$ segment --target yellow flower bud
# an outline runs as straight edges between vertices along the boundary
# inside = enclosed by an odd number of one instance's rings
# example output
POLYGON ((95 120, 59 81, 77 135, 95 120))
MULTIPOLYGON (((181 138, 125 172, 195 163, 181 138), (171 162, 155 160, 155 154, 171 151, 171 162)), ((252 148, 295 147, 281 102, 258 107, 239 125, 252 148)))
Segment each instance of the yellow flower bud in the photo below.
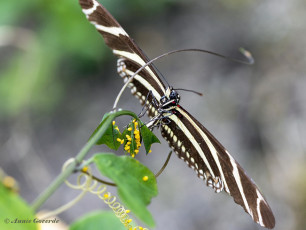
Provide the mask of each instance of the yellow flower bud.
POLYGON ((87 172, 88 171, 88 167, 86 166, 82 168, 82 171, 87 172))
POLYGON ((140 134, 139 130, 135 130, 134 133, 135 137, 136 135, 140 136, 140 134))
POLYGON ((102 196, 104 196, 104 198, 108 198, 110 196, 106 193, 102 196))

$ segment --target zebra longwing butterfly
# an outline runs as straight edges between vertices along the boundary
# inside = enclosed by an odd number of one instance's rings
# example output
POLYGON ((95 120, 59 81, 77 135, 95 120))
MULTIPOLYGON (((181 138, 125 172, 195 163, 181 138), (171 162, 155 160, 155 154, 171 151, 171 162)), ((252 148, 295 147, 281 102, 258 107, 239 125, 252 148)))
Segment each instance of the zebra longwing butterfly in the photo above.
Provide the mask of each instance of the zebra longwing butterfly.
MULTIPOLYGON (((152 119, 151 126, 157 123, 160 127, 162 135, 168 142, 170 147, 177 153, 178 157, 182 159, 192 168, 197 172, 198 177, 206 181, 206 184, 217 192, 224 191, 231 195, 236 203, 242 206, 247 213, 251 216, 254 221, 264 227, 272 229, 275 225, 275 219, 271 209, 256 185, 246 174, 242 168, 215 137, 199 122, 183 108, 179 104, 179 94, 171 87, 166 87, 153 67, 149 65, 139 72, 129 84, 132 94, 138 98, 148 109, 148 114, 152 119)), ((94 25, 97 30, 103 37, 106 45, 110 47, 115 55, 119 58, 117 64, 118 72, 125 82, 140 68, 146 64, 149 60, 143 52, 107 10, 96 0, 79 0, 82 9, 88 20, 94 25)))

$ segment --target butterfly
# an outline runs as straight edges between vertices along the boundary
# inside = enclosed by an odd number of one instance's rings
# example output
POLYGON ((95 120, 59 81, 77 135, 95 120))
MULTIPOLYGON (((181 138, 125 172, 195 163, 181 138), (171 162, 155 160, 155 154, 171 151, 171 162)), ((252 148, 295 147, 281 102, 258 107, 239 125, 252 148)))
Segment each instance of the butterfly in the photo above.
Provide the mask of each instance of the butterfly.
POLYGON ((138 98, 141 104, 147 108, 148 115, 152 118, 150 125, 160 127, 162 135, 179 157, 187 163, 189 167, 195 170, 199 178, 203 179, 209 187, 211 187, 217 193, 224 191, 233 197, 234 201, 241 206, 252 218, 256 222, 262 226, 271 229, 275 227, 275 218, 269 205, 256 185, 239 164, 228 152, 218 140, 197 120, 179 104, 180 97, 177 91, 170 86, 165 86, 155 68, 151 65, 144 66, 149 60, 145 54, 125 31, 111 14, 96 0, 79 0, 83 12, 90 23, 94 25, 96 29, 103 37, 106 44, 118 58, 117 65, 117 70, 122 79, 126 82, 135 74, 129 85, 132 94, 138 98), (135 72, 143 66, 145 67, 136 74, 135 72))

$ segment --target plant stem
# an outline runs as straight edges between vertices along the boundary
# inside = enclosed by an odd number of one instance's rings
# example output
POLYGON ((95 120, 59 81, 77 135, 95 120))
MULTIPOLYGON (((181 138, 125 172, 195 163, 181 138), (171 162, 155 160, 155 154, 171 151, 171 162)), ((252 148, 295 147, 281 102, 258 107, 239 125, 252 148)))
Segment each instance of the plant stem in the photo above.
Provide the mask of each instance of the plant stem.
POLYGON ((47 187, 45 191, 41 193, 31 205, 34 211, 37 211, 45 202, 57 189, 76 169, 76 168, 80 162, 81 163, 84 158, 89 151, 104 134, 115 118, 122 115, 129 115, 134 117, 137 118, 137 116, 133 113, 129 111, 123 111, 125 110, 117 112, 111 113, 109 114, 104 121, 101 126, 89 140, 80 151, 75 158, 75 161, 68 165, 66 169, 60 173, 56 179, 47 187))

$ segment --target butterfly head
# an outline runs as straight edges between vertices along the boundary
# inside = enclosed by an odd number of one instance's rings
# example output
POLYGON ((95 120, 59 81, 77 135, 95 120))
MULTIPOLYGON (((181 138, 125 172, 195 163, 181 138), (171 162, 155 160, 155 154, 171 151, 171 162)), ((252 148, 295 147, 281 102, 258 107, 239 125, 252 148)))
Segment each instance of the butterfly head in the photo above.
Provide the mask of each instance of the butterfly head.
POLYGON ((166 91, 165 95, 160 98, 160 105, 163 110, 169 110, 174 108, 178 105, 180 100, 180 96, 172 87, 168 87, 166 90, 166 91))

